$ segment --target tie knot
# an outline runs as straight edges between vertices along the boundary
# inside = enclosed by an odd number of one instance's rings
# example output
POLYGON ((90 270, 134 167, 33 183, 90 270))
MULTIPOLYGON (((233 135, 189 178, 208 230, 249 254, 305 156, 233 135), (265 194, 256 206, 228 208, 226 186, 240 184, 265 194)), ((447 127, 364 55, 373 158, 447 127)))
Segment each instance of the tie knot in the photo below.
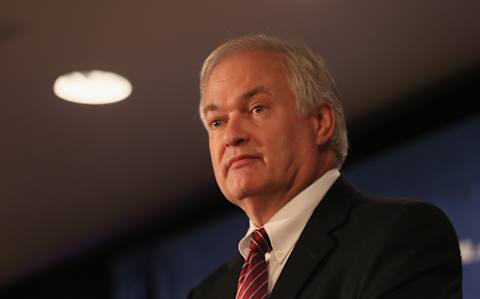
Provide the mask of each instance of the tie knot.
POLYGON ((264 254, 271 251, 272 249, 270 241, 268 236, 264 228, 259 228, 261 229, 256 230, 252 233, 250 247, 251 251, 258 252, 262 252, 260 253, 264 254))

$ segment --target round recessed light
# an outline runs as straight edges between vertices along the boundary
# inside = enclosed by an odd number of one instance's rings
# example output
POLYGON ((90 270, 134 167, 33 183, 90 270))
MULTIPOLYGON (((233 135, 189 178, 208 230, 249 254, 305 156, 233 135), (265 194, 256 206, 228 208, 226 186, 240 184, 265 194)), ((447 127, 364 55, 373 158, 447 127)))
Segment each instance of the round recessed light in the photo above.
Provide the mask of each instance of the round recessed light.
POLYGON ((55 94, 59 97, 65 100, 76 103, 97 105, 98 104, 107 104, 122 101, 130 95, 132 91, 132 84, 124 77, 115 73, 97 70, 90 70, 88 71, 77 71, 60 76, 54 83, 53 89, 55 94))

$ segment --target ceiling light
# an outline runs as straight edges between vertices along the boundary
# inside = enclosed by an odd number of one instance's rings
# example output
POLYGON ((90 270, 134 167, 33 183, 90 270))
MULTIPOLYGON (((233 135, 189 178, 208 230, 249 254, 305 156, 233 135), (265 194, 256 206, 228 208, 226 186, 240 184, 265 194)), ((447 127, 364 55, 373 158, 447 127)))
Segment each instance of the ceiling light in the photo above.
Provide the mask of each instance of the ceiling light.
POLYGON ((127 79, 120 75, 110 72, 95 70, 91 70, 87 71, 77 71, 63 75, 56 79, 53 88, 55 94, 59 97, 65 100, 77 103, 94 105, 99 104, 106 104, 118 102, 128 97, 132 91, 132 85, 127 79))

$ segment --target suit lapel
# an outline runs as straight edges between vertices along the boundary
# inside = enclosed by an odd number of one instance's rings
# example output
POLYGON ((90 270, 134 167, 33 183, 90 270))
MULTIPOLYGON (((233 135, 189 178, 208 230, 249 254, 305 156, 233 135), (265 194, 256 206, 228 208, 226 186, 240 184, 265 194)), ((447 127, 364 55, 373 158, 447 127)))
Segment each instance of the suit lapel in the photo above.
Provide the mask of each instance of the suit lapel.
POLYGON ((341 176, 337 180, 314 211, 295 246, 269 298, 272 299, 289 299, 296 298, 315 268, 320 264, 336 246, 336 242, 330 235, 331 231, 343 224, 346 220, 353 200, 358 194, 354 187, 345 179, 341 176))

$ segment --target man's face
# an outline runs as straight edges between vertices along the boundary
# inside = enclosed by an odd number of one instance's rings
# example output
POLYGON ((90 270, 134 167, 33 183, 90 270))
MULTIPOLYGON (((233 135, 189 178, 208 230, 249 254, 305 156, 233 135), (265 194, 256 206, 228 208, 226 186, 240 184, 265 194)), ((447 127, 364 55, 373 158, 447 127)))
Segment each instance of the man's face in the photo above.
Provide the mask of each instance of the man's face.
POLYGON ((252 198, 279 198, 296 185, 310 183, 314 180, 318 151, 316 140, 316 125, 313 117, 305 117, 298 112, 294 96, 288 83, 286 67, 282 64, 282 55, 266 50, 251 50, 233 54, 223 59, 214 69, 206 85, 203 100, 203 109, 209 137, 209 146, 213 168, 217 182, 227 199, 245 210, 245 201, 252 198))

